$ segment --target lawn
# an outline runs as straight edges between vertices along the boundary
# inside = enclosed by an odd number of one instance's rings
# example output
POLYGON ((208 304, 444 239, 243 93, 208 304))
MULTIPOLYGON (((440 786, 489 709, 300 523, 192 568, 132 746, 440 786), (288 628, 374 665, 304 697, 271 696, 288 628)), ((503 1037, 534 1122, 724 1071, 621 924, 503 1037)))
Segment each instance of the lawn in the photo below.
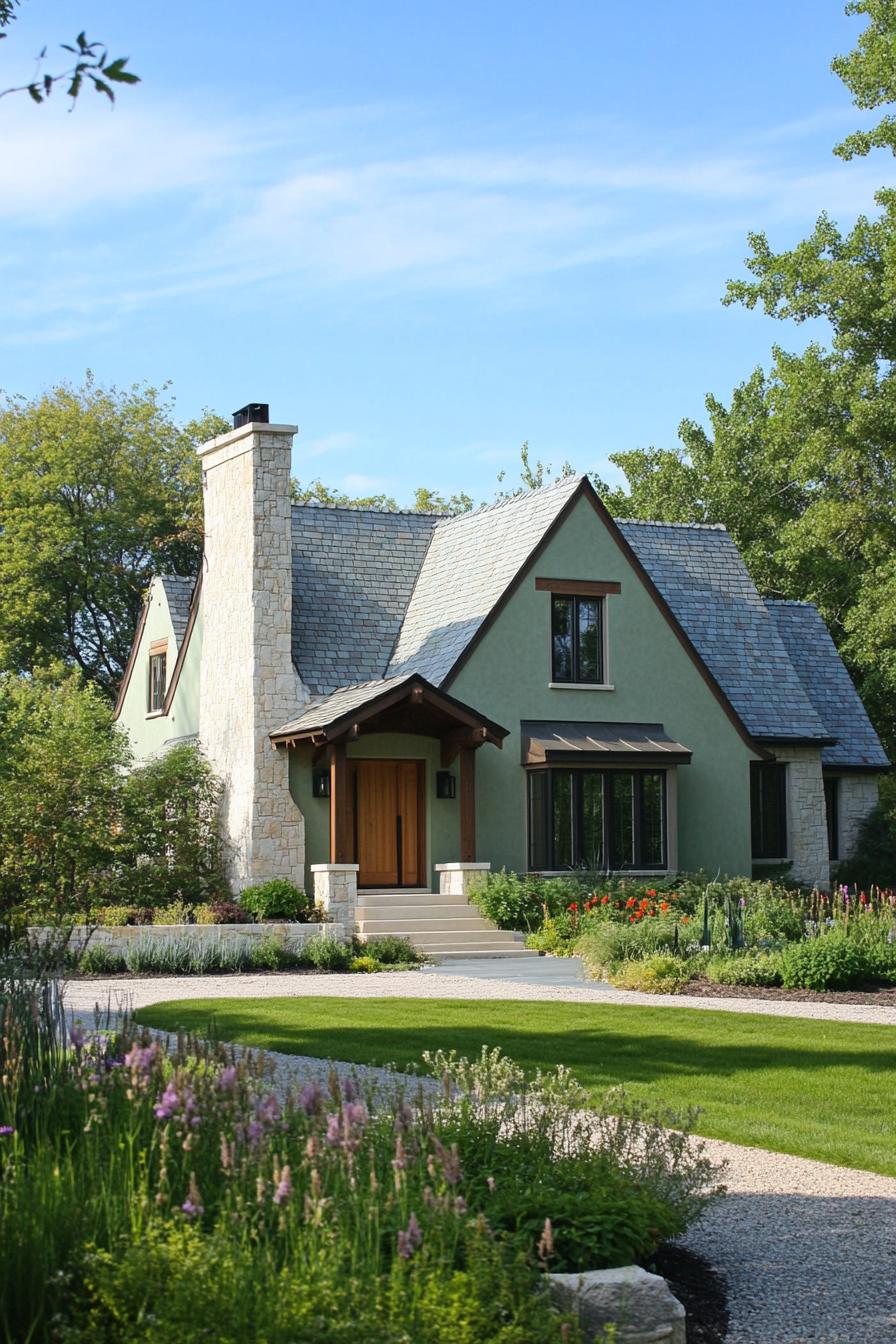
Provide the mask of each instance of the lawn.
POLYGON ((441 1047, 474 1056, 483 1044, 497 1046, 528 1069, 567 1064, 582 1084, 599 1095, 610 1085, 625 1084, 633 1094, 680 1109, 698 1104, 703 1109, 696 1128, 704 1135, 896 1176, 896 1028, 703 1010, 575 1004, 407 999, 302 998, 184 1000, 145 1007, 137 1015, 140 1022, 164 1029, 186 1028, 254 1046, 290 1053, 403 1067, 420 1062, 422 1051, 441 1047))

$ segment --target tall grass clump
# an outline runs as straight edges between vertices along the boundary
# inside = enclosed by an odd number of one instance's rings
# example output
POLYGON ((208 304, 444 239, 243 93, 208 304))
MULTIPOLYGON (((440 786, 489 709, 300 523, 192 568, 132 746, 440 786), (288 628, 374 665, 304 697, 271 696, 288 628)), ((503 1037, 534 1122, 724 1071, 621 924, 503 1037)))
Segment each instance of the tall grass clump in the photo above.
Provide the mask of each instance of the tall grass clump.
POLYGON ((199 1344, 210 1339, 228 1344, 372 1341, 376 1344, 576 1344, 578 1328, 555 1311, 542 1287, 545 1268, 585 1269, 650 1257, 659 1239, 678 1234, 715 1193, 715 1174, 687 1133, 688 1118, 654 1115, 616 1095, 595 1112, 564 1070, 529 1081, 496 1051, 473 1062, 441 1054, 430 1059, 432 1078, 374 1085, 336 1074, 292 1089, 277 1086, 264 1058, 181 1037, 169 1051, 130 1023, 68 1032, 53 977, 17 968, 3 972, 0 1132, 0 1339, 35 1344, 199 1344))

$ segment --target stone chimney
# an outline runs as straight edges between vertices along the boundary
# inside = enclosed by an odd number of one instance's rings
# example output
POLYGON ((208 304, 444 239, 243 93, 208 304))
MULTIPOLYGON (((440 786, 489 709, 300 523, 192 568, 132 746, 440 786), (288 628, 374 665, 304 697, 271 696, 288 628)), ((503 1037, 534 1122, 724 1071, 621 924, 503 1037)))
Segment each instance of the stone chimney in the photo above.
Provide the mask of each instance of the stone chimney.
POLYGON ((267 735, 296 714, 308 697, 291 658, 292 556, 290 484, 291 448, 297 426, 267 424, 267 405, 253 404, 234 414, 234 429, 198 448, 202 466, 205 534, 201 599, 202 645, 199 705, 199 738, 210 762, 224 782, 222 820, 229 847, 228 871, 236 890, 278 876, 302 884, 304 863, 304 821, 289 792, 288 751, 274 749, 267 735))

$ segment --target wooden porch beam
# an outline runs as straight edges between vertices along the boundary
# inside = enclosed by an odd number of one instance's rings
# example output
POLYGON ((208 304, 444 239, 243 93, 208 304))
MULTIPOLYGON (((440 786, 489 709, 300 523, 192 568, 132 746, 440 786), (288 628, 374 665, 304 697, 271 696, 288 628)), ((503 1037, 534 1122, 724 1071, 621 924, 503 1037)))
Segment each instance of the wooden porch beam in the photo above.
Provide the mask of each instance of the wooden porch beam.
POLYGON ((460 862, 476 862, 475 767, 476 753, 473 747, 465 747, 460 752, 460 862))
POLYGON ((345 743, 341 742, 332 743, 329 749, 330 781, 330 863, 348 863, 352 861, 351 850, 350 817, 348 792, 349 782, 345 743))
MULTIPOLYGON (((441 740, 441 768, 449 768, 459 753, 467 749, 475 749, 488 740, 496 741, 485 726, 471 729, 455 730, 444 735, 441 740)), ((501 745, 499 740, 496 745, 501 745)))

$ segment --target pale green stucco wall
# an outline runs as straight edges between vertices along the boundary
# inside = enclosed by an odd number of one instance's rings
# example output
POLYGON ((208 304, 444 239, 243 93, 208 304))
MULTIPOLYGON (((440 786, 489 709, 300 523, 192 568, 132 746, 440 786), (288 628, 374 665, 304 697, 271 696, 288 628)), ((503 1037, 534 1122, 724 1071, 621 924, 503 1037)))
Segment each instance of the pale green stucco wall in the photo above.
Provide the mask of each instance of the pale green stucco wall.
POLYGON ((520 763, 520 719, 662 723, 668 733, 693 751, 692 764, 678 768, 678 868, 750 874, 749 762, 753 756, 588 501, 583 498, 533 566, 458 675, 445 689, 510 730, 501 751, 487 745, 477 751, 477 857, 497 867, 526 868, 525 775, 520 763), (621 595, 607 597, 609 678, 613 691, 550 689, 550 593, 535 590, 534 577, 620 581, 621 595))
MULTIPOLYGON (((347 745, 348 758, 416 759, 425 760, 425 798, 427 846, 427 860, 432 890, 439 887, 434 867, 437 863, 456 861, 459 855, 459 801, 436 798, 436 773, 440 766, 440 746, 436 740, 421 736, 371 733, 347 745)), ((304 745, 290 750, 290 790, 293 798, 305 818, 305 890, 314 890, 309 865, 328 862, 329 832, 329 800, 312 797, 312 748, 304 745)), ((456 762, 451 771, 457 776, 456 762)))
POLYGON ((128 734, 137 764, 165 747, 170 740, 197 734, 199 719, 199 672, 202 640, 201 609, 197 616, 169 716, 147 714, 149 649, 152 643, 163 638, 168 638, 167 673, 169 681, 173 674, 177 653, 168 607, 162 586, 158 580, 154 580, 150 590, 149 604, 135 664, 118 721, 128 734))

